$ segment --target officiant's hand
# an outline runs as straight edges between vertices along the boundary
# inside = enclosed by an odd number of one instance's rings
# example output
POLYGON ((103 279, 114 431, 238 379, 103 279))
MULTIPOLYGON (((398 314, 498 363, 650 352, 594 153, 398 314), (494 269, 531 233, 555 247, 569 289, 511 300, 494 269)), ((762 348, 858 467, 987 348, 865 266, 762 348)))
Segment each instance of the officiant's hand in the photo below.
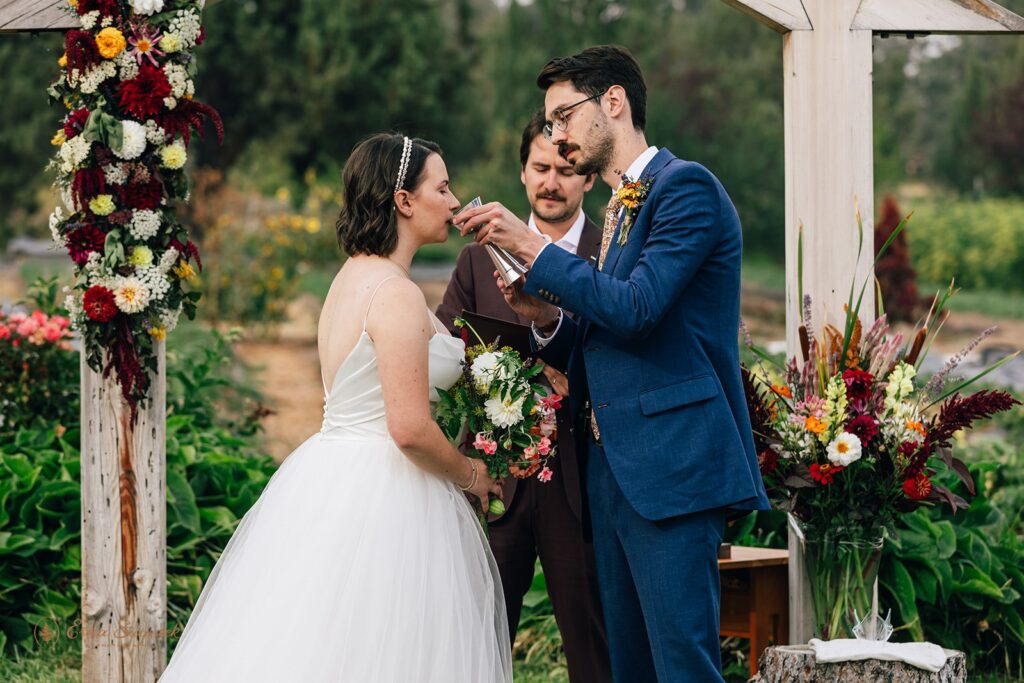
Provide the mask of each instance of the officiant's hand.
POLYGON ((513 286, 507 286, 498 271, 493 271, 496 285, 502 293, 509 307, 518 314, 532 321, 539 328, 543 328, 557 321, 559 314, 559 309, 552 305, 522 291, 522 279, 518 280, 513 286))
POLYGON ((467 209, 454 218, 454 223, 463 236, 475 232, 474 239, 481 244, 494 244, 507 250, 523 260, 527 266, 531 266, 539 251, 547 242, 542 236, 531 229, 503 205, 497 202, 491 202, 478 207, 467 209))

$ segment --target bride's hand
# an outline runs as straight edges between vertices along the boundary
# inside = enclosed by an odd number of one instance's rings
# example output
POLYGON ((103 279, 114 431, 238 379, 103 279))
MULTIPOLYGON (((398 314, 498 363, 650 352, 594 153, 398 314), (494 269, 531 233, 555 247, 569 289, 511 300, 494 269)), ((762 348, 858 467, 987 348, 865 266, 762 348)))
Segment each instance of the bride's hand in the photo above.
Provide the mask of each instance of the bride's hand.
POLYGON ((471 463, 476 468, 477 472, 476 484, 465 491, 476 496, 484 514, 488 513, 489 503, 489 493, 500 499, 503 497, 503 490, 500 481, 494 479, 488 474, 486 466, 483 462, 477 460, 471 463))

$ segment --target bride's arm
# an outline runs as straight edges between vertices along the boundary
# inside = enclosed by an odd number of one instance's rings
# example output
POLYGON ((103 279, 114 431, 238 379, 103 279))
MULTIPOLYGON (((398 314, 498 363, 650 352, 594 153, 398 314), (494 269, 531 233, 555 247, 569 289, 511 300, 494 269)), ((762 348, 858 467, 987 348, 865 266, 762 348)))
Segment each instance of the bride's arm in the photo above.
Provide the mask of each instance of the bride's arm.
POLYGON ((389 433, 403 453, 421 468, 465 487, 473 480, 473 466, 477 468, 476 485, 470 489, 486 509, 488 492, 500 495, 501 487, 488 475, 482 461, 473 462, 451 445, 431 416, 429 401, 428 364, 428 343, 434 332, 423 295, 415 283, 403 279, 390 282, 382 288, 372 302, 367 321, 367 331, 373 340, 379 368, 389 433))

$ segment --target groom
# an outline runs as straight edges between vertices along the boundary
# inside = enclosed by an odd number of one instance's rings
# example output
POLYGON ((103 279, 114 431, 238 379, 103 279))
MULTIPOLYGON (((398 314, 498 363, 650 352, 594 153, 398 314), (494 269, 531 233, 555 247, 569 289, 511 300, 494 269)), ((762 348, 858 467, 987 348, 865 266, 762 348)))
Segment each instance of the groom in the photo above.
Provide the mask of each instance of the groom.
POLYGON ((533 320, 535 340, 544 361, 568 373, 578 449, 586 448, 586 488, 614 680, 622 682, 720 682, 718 548, 728 513, 769 507, 757 464, 739 370, 738 342, 741 229, 734 206, 716 177, 697 163, 680 160, 667 150, 648 146, 645 136, 646 88, 640 68, 628 50, 614 46, 599 46, 547 63, 536 82, 546 92, 547 136, 578 174, 598 173, 611 190, 597 270, 570 253, 552 247, 497 202, 462 213, 457 220, 464 235, 475 230, 477 242, 497 244, 517 254, 531 267, 524 287, 502 288, 507 301, 520 314, 533 320))

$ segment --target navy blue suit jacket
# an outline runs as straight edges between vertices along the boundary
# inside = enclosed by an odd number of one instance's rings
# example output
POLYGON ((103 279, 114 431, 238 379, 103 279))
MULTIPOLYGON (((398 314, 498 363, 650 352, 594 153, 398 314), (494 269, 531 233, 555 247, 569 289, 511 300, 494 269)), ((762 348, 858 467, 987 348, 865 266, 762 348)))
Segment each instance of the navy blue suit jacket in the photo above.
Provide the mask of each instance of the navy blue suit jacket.
MULTIPOLYGON (((578 314, 575 321, 564 315, 557 334, 538 355, 569 376, 572 414, 582 416, 584 398, 591 397, 607 459, 623 493, 640 515, 652 521, 714 508, 745 510, 770 508, 756 458, 739 367, 738 336, 742 240, 740 222, 731 200, 716 177, 699 164, 678 159, 663 147, 642 174, 654 181, 623 246, 618 246, 618 226, 601 271, 563 249, 545 248, 531 267, 524 291, 578 314)), ((579 453, 584 451, 587 432, 578 426, 574 431, 579 453)))

